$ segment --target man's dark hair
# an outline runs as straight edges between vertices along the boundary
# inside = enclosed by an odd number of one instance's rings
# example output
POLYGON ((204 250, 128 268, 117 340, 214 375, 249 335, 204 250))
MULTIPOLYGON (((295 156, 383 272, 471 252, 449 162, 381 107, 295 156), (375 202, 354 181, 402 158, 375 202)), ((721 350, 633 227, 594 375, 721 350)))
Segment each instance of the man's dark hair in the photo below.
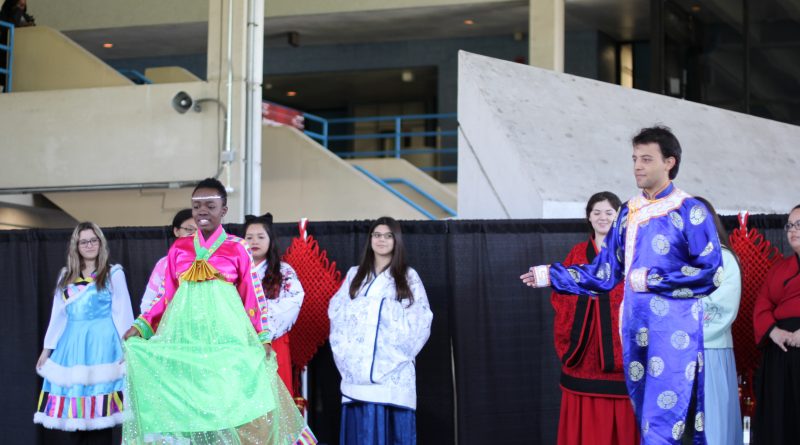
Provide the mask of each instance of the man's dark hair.
POLYGON ((673 157, 675 160, 675 164, 669 172, 669 179, 674 180, 677 176, 681 160, 682 150, 679 142, 672 132, 670 128, 663 126, 656 126, 642 129, 632 140, 632 146, 653 143, 658 144, 663 158, 673 157))
POLYGON ((219 194, 222 199, 222 205, 225 206, 227 205, 227 192, 224 186, 220 181, 215 178, 206 178, 199 182, 193 191, 192 196, 199 189, 204 188, 215 189, 219 194))

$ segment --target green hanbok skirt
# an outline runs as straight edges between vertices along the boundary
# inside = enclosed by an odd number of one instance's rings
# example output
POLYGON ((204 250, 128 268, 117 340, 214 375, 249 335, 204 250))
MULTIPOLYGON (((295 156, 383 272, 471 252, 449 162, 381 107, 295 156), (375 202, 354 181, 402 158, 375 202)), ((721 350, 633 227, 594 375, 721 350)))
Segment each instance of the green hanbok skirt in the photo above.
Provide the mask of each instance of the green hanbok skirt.
POLYGON ((148 444, 294 444, 310 434, 290 395, 278 377, 275 357, 266 358, 264 348, 247 316, 236 288, 225 281, 216 279, 202 282, 183 281, 164 314, 156 333, 148 340, 135 336, 124 342, 127 368, 125 420, 123 426, 123 443, 131 445, 148 444))

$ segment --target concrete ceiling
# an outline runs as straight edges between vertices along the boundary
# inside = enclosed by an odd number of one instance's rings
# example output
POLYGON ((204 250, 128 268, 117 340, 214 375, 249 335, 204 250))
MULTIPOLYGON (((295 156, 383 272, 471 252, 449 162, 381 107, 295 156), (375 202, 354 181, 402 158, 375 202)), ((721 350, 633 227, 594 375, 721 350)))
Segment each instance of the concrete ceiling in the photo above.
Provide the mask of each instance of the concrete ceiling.
POLYGON ((69 31, 63 32, 70 38, 100 58, 105 60, 170 56, 207 53, 207 22, 184 24, 143 26, 69 31), (113 44, 113 48, 104 48, 103 44, 108 42, 113 44))
MULTIPOLYGON (((472 37, 521 33, 528 33, 529 1, 508 1, 510 2, 385 10, 269 18, 265 19, 265 48, 288 46, 287 33, 298 32, 300 45, 324 45, 353 43, 472 37), (474 20, 474 25, 465 25, 464 20, 474 20)), ((204 53, 207 45, 207 24, 203 22, 192 23, 68 31, 68 36, 103 59, 118 59, 156 57, 204 53), (113 43, 113 48, 102 48, 105 42, 113 43)), ((599 30, 618 40, 646 39, 649 27, 649 2, 641 0, 566 0, 566 26, 568 31, 599 30)))

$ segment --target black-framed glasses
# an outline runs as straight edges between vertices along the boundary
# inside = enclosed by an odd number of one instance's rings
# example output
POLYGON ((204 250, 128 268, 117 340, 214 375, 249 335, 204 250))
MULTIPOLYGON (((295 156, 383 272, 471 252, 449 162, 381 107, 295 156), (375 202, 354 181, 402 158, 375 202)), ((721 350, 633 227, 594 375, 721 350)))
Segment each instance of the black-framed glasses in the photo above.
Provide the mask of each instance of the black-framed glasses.
POLYGON ((800 220, 798 220, 793 223, 789 222, 784 226, 784 230, 787 232, 791 231, 792 229, 796 230, 800 230, 800 220))
POLYGON ((93 245, 99 245, 100 241, 97 237, 85 240, 79 240, 77 244, 81 247, 87 247, 93 245))
POLYGON ((383 233, 377 232, 373 232, 371 235, 372 238, 377 240, 383 238, 387 240, 391 240, 395 237, 394 236, 392 232, 383 233))
POLYGON ((194 234, 197 230, 197 228, 195 227, 179 226, 179 229, 183 230, 188 233, 190 234, 194 234))

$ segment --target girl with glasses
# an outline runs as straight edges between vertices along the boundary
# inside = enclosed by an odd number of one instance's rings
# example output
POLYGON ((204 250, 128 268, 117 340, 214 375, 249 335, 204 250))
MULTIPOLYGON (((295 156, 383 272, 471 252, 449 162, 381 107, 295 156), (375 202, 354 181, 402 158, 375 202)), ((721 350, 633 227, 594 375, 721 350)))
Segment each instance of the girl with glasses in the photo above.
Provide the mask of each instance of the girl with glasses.
POLYGON ((381 217, 372 224, 359 266, 350 268, 341 287, 330 303, 328 313, 331 323, 330 342, 336 364, 341 375, 342 409, 339 445, 364 445, 368 444, 407 445, 416 444, 416 391, 415 358, 430 336, 432 314, 424 287, 416 271, 407 265, 400 224, 390 217, 381 217))
POLYGON ((125 371, 121 339, 126 329, 134 320, 124 273, 121 266, 108 264, 109 250, 105 237, 98 226, 90 222, 82 222, 74 229, 67 250, 67 265, 60 272, 55 291, 50 319, 44 342, 44 348, 36 365, 37 372, 44 378, 34 422, 52 429, 75 432, 73 439, 80 443, 111 443, 111 428, 122 422, 122 395, 125 371))
POLYGON ((304 290, 293 268, 287 263, 280 261, 279 248, 272 227, 272 215, 268 213, 264 216, 256 217, 248 215, 244 227, 246 240, 251 250, 255 267, 266 297, 268 324, 273 334, 272 347, 276 355, 279 376, 291 394, 293 390, 290 348, 288 334, 298 317, 304 297, 304 290))
MULTIPOLYGON (((140 313, 146 313, 150 308, 154 300, 159 293, 163 293, 164 287, 164 279, 167 262, 167 256, 163 256, 156 264, 152 272, 140 305, 140 313)), ((189 237, 193 235, 197 231, 197 227, 192 216, 192 209, 183 209, 176 213, 172 222, 172 233, 176 238, 189 237)))

